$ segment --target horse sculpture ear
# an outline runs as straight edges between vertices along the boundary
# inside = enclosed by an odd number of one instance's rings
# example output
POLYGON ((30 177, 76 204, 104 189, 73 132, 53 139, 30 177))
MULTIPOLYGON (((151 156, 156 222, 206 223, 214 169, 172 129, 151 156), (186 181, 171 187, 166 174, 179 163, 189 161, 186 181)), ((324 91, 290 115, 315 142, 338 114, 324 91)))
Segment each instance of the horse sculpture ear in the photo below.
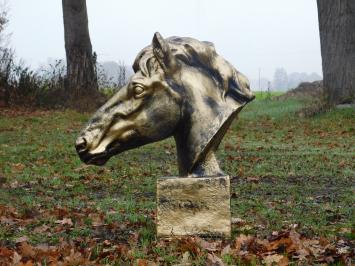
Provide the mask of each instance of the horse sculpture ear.
POLYGON ((163 70, 166 74, 171 73, 175 71, 177 65, 176 60, 170 49, 168 42, 166 42, 160 34, 161 33, 157 32, 154 35, 152 42, 153 50, 154 55, 159 63, 163 70))

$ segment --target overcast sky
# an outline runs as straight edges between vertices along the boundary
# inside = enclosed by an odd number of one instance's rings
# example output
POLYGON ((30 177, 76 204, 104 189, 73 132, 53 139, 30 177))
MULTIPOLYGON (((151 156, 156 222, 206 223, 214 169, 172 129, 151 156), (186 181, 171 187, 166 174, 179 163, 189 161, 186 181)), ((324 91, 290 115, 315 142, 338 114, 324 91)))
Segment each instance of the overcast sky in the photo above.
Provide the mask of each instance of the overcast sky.
MULTIPOLYGON (((159 31, 164 36, 187 36, 202 40, 210 41, 214 43, 218 53, 222 55, 238 69, 252 79, 258 78, 258 69, 261 68, 262 76, 272 78, 275 68, 283 67, 289 72, 316 72, 321 74, 321 62, 317 15, 317 8, 315 0, 159 0, 87 0, 90 32, 93 48, 97 52, 99 61, 122 60, 131 65, 138 52, 144 47, 149 44, 155 31, 159 31)), ((48 58, 65 58, 61 0, 9 0, 8 4, 10 8, 10 21, 9 30, 12 34, 11 44, 15 49, 18 57, 22 58, 34 67, 46 62, 48 58)))

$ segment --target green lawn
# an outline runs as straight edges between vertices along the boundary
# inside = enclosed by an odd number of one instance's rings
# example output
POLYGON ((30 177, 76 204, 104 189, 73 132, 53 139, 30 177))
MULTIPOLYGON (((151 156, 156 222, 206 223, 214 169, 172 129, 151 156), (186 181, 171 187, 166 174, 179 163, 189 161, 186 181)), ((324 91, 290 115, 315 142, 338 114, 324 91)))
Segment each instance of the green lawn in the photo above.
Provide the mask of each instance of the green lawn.
MULTIPOLYGON (((4 113, 0 118, 0 246, 13 247, 18 237, 27 236, 32 244, 46 243, 56 245, 64 240, 82 241, 83 247, 95 238, 97 249, 90 255, 96 257, 107 246, 123 243, 131 248, 131 258, 154 258, 159 255, 166 264, 180 261, 181 253, 175 252, 173 246, 160 247, 156 245, 154 217, 155 207, 155 181, 158 176, 177 175, 175 147, 172 139, 150 145, 116 156, 104 167, 87 166, 82 164, 76 154, 73 144, 78 132, 89 116, 70 111, 47 111, 49 112, 26 113, 19 116, 4 113)), ((228 132, 218 152, 218 157, 225 172, 232 177, 232 217, 243 219, 241 223, 233 225, 233 237, 241 233, 257 235, 263 237, 274 231, 295 227, 298 232, 308 237, 321 236, 331 239, 337 237, 353 239, 352 230, 354 223, 355 145, 355 109, 341 109, 309 118, 300 118, 295 114, 304 104, 296 100, 278 101, 267 99, 257 99, 243 110, 228 132)), ((203 264, 203 258, 196 258, 195 264, 203 264)), ((103 257, 102 263, 109 262, 109 258, 103 257)))

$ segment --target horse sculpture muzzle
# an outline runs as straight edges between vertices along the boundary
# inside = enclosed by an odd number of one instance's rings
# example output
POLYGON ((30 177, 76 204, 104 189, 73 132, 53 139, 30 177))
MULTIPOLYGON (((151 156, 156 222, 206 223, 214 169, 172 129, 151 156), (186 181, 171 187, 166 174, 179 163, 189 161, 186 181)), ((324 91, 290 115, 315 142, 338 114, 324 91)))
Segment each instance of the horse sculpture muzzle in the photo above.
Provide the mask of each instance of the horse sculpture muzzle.
MULTIPOLYGON (((112 136, 111 127, 112 123, 118 124, 124 122, 119 116, 120 104, 122 96, 120 95, 116 95, 112 98, 98 110, 88 122, 85 128, 81 132, 75 143, 76 150, 80 158, 84 163, 98 165, 104 165, 110 157, 119 151, 120 144, 117 137, 118 133, 116 132, 116 136, 112 136)), ((124 126, 119 133, 122 135, 125 128, 124 126)))
POLYGON ((87 145, 87 141, 85 137, 79 137, 76 141, 75 145, 77 153, 82 161, 87 164, 92 164, 100 166, 105 164, 109 158, 110 157, 107 151, 103 152, 99 154, 91 154, 88 152, 87 145))

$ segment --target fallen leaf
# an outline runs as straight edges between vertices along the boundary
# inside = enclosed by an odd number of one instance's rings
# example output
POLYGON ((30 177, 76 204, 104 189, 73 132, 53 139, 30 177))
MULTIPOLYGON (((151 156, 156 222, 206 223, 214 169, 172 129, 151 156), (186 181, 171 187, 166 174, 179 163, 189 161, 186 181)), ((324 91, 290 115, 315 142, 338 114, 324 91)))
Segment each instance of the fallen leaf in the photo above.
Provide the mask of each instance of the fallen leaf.
POLYGON ((12 256, 14 252, 11 250, 5 247, 0 247, 0 258, 3 257, 8 257, 12 256))
POLYGON ((43 233, 47 231, 50 227, 44 224, 43 225, 35 227, 33 230, 34 233, 43 233))
POLYGON ((94 213, 90 213, 89 216, 89 217, 92 221, 92 225, 95 226, 99 226, 103 225, 104 216, 101 214, 94 213))
POLYGON ((250 176, 252 177, 247 177, 247 180, 248 182, 257 183, 260 181, 260 177, 256 177, 250 176))
POLYGON ((301 249, 297 250, 295 255, 292 256, 292 258, 295 258, 301 261, 306 260, 309 255, 309 251, 308 251, 305 249, 301 249))
POLYGON ((10 188, 15 188, 19 187, 19 183, 17 180, 11 183, 10 184, 10 188))
POLYGON ((112 243, 108 240, 104 240, 103 243, 105 246, 110 246, 111 244, 112 243))
POLYGON ((221 256, 224 256, 230 254, 231 250, 231 249, 230 245, 228 245, 224 247, 221 252, 221 256))
POLYGON ((3 217, 0 217, 0 223, 3 224, 13 225, 17 223, 14 219, 9 218, 5 217, 1 216, 3 217))
POLYGON ((23 171, 26 166, 24 164, 20 163, 14 163, 16 164, 12 164, 12 168, 15 172, 19 172, 23 171))
POLYGON ((184 252, 188 251, 192 254, 198 256, 201 252, 200 246, 196 243, 196 239, 192 237, 186 237, 188 238, 184 238, 179 241, 180 248, 182 252, 184 252))
POLYGON ((2 176, 0 176, 0 187, 7 182, 7 178, 2 176))
POLYGON ((25 257, 35 258, 36 253, 31 245, 30 245, 26 242, 21 242, 19 246, 19 250, 22 256, 25 257))
POLYGON ((192 265, 189 263, 190 259, 190 254, 187 250, 185 253, 184 251, 182 258, 180 262, 180 265, 192 265))
POLYGON ((196 243, 198 246, 208 251, 209 251, 213 252, 218 250, 218 247, 219 243, 217 242, 209 242, 199 237, 195 237, 196 243))
POLYGON ((119 257, 126 257, 129 250, 128 246, 123 244, 119 244, 116 248, 116 252, 119 257))
POLYGON ((21 237, 20 237, 16 239, 15 238, 15 243, 19 243, 26 242, 29 240, 27 236, 23 236, 21 237))
POLYGON ((84 258, 80 252, 75 252, 74 248, 73 250, 72 248, 70 251, 70 254, 64 258, 64 265, 85 265, 89 264, 87 259, 84 258))
POLYGON ((64 219, 55 221, 55 223, 63 225, 66 225, 73 226, 73 222, 72 222, 71 218, 62 218, 64 219))
POLYGON ((271 266, 276 264, 278 266, 286 266, 290 263, 289 262, 288 258, 282 255, 275 254, 273 255, 269 255, 265 257, 264 258, 263 260, 266 266, 271 266))
POLYGON ((12 260, 13 265, 18 265, 20 262, 22 257, 15 251, 13 255, 13 262, 12 260))
POLYGON ((231 223, 233 224, 242 225, 246 224, 246 221, 240 218, 236 217, 232 217, 231 219, 231 223))
POLYGON ((223 266, 225 265, 221 259, 222 258, 217 257, 215 254, 211 253, 210 253, 207 255, 206 266, 223 266))
POLYGON ((238 252, 243 249, 247 248, 250 242, 251 243, 254 239, 254 237, 252 236, 247 236, 243 234, 240 234, 235 240, 235 248, 237 252, 238 252))
POLYGON ((148 261, 144 259, 137 259, 136 261, 136 265, 139 266, 148 266, 148 261))
POLYGON ((346 163, 343 159, 342 161, 338 163, 338 167, 340 168, 344 168, 346 165, 346 163))

